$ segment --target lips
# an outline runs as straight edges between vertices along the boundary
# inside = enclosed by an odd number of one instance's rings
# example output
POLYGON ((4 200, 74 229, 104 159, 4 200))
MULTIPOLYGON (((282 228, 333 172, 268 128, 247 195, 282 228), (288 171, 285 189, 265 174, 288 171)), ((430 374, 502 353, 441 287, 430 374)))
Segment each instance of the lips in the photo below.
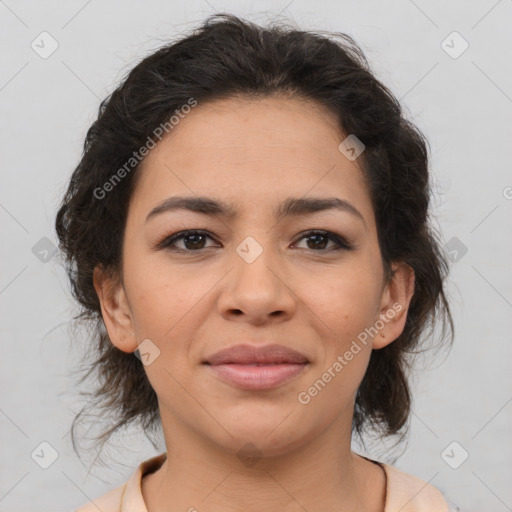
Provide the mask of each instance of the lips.
POLYGON ((271 364, 296 363, 300 364, 309 362, 303 354, 284 346, 276 344, 256 347, 248 345, 238 345, 218 352, 206 359, 206 363, 213 365, 227 364, 231 363, 238 364, 271 364))
POLYGON ((299 352, 282 345, 269 345, 256 347, 248 345, 238 345, 220 351, 207 358, 204 362, 215 376, 226 382, 239 388, 257 390, 270 389, 286 383, 300 374, 309 363, 308 359, 299 352))

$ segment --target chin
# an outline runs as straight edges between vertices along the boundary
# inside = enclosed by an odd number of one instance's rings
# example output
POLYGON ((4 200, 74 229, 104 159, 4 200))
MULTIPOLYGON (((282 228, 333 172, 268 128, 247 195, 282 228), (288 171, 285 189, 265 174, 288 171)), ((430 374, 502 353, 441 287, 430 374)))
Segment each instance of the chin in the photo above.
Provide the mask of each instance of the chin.
POLYGON ((227 451, 240 457, 249 456, 255 451, 254 457, 275 457, 287 454, 308 441, 313 435, 301 431, 305 423, 299 420, 297 425, 297 416, 292 420, 293 414, 287 417, 290 412, 289 408, 273 415, 256 414, 254 411, 250 412, 243 418, 227 420, 219 417, 219 421, 233 436, 229 436, 222 428, 221 438, 217 439, 217 443, 227 451))
POLYGON ((238 432, 234 436, 220 445, 228 452, 237 456, 244 465, 249 466, 251 465, 245 461, 248 459, 252 459, 257 462, 261 458, 269 458, 282 456, 289 453, 302 444, 299 439, 295 439, 289 436, 289 432, 285 432, 284 435, 271 438, 267 433, 259 435, 248 430, 247 434, 238 432))

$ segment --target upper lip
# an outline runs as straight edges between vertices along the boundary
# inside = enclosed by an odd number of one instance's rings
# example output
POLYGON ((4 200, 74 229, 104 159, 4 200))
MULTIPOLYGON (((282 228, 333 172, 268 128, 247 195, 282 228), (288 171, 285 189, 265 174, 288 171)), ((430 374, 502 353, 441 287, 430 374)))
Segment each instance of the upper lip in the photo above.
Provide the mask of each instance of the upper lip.
POLYGON ((260 346, 256 346, 241 344, 224 349, 208 357, 204 362, 211 365, 217 365, 230 363, 241 364, 253 364, 257 363, 264 364, 270 364, 289 363, 301 364, 310 362, 305 356, 299 352, 279 344, 275 344, 260 346))

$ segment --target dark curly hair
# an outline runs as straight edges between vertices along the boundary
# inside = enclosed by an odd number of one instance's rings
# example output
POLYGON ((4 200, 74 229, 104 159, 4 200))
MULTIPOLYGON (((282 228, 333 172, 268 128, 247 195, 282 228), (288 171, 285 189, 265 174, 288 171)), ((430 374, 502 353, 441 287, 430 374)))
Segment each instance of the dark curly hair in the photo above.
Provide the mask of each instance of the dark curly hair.
POLYGON ((115 91, 100 104, 98 117, 87 132, 82 157, 72 176, 56 217, 56 231, 74 296, 82 309, 74 320, 93 321, 94 360, 83 380, 94 372, 100 384, 89 394, 92 400, 74 419, 71 431, 74 449, 77 421, 86 410, 103 409, 114 418, 109 428, 99 437, 104 443, 115 432, 133 422, 138 422, 146 434, 158 426, 160 418, 157 399, 139 359, 118 349, 111 343, 102 318, 99 299, 93 285, 93 270, 99 265, 118 277, 122 274, 121 251, 129 201, 139 174, 137 164, 103 198, 97 193, 112 177, 155 133, 155 128, 167 122, 170 116, 193 97, 198 103, 236 96, 264 97, 277 94, 314 100, 334 113, 343 133, 356 135, 364 144, 365 150, 358 160, 367 182, 375 214, 383 266, 390 280, 391 261, 403 261, 415 270, 415 287, 403 332, 396 340, 380 350, 372 351, 368 368, 357 393, 352 428, 362 439, 365 432, 376 432, 382 436, 393 436, 406 430, 411 411, 411 397, 407 375, 412 362, 408 356, 417 352, 427 326, 433 336, 436 323, 441 320, 443 341, 448 330, 453 343, 453 322, 444 288, 448 266, 437 235, 430 225, 428 212, 430 191, 427 142, 418 128, 405 118, 398 100, 374 75, 362 50, 350 36, 339 33, 302 31, 281 22, 263 27, 225 13, 211 16, 196 30, 176 41, 162 47, 135 66, 115 91))

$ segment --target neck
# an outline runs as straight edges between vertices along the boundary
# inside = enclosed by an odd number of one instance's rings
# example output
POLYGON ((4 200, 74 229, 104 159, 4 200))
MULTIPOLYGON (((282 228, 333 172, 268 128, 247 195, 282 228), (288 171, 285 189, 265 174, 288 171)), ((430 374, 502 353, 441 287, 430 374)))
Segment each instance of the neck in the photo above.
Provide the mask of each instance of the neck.
POLYGON ((279 456, 246 458, 231 452, 180 425, 165 422, 163 417, 164 432, 172 432, 172 436, 166 436, 167 459, 159 470, 142 478, 142 491, 148 512, 173 512, 177 511, 204 512, 219 510, 230 512, 242 510, 249 512, 260 512, 272 510, 282 510, 288 512, 301 512, 315 510, 343 512, 380 512, 384 511, 385 489, 385 476, 381 468, 357 455, 350 448, 350 430, 334 424, 321 435, 279 456))

